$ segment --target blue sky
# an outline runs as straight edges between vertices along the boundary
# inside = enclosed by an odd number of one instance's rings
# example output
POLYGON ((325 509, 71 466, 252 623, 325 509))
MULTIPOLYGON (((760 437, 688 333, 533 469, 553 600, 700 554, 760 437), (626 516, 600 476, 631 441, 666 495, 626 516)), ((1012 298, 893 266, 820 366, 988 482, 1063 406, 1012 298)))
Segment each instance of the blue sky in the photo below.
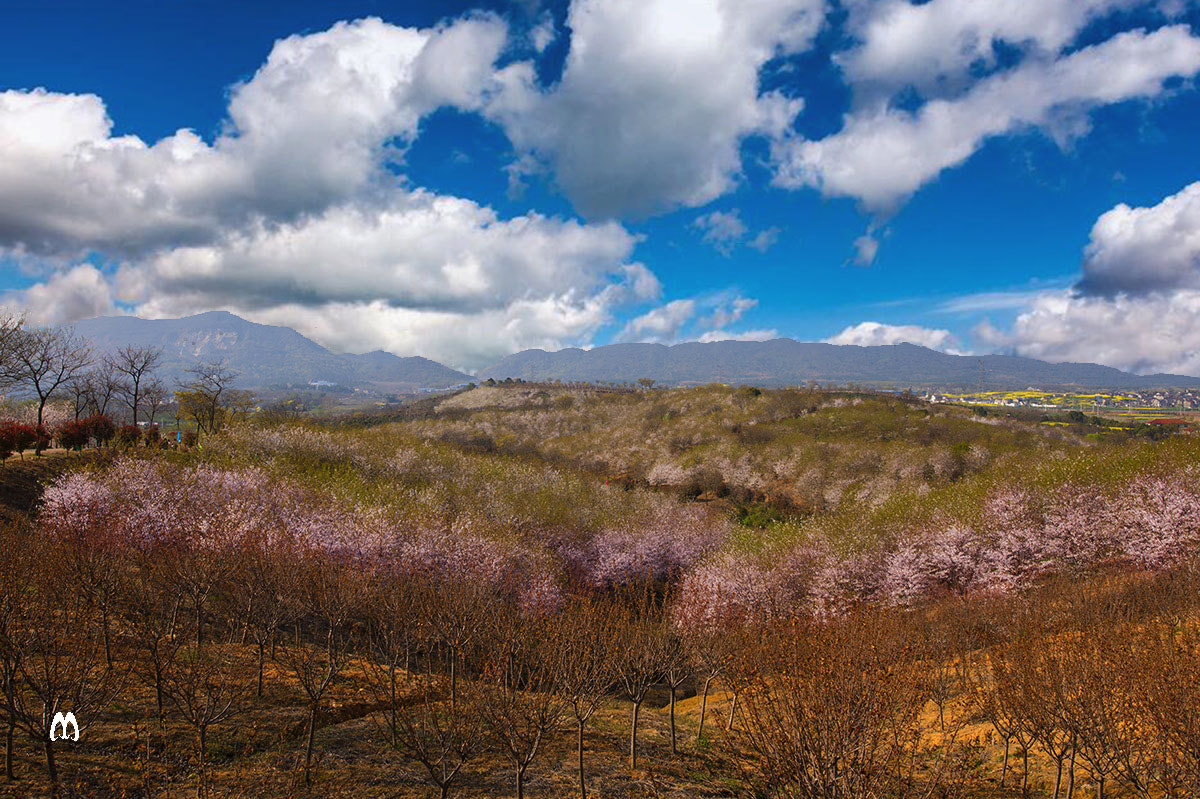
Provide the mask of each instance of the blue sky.
POLYGON ((951 351, 1010 351, 1047 359, 1097 361, 1132 370, 1200 373, 1200 92, 1200 4, 1187 0, 841 0, 575 0, 571 3, 363 2, 229 3, 193 0, 102 3, 9 3, 0 39, 0 287, 33 320, 59 324, 102 313, 174 316, 217 308, 297 329, 333 349, 421 354, 476 369, 513 350, 622 342, 776 337, 868 344, 908 340, 951 351))

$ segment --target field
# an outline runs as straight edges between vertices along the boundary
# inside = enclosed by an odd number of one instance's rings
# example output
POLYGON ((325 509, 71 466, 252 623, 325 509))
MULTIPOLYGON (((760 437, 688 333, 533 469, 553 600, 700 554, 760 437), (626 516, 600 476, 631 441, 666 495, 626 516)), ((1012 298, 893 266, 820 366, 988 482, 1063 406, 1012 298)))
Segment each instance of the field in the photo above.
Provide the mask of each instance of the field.
POLYGON ((1140 394, 1052 392, 1029 389, 1013 391, 985 391, 969 393, 949 393, 938 395, 946 401, 986 407, 1018 408, 1065 412, 1074 411, 1130 423, 1142 423, 1167 418, 1182 419, 1193 423, 1200 415, 1180 400, 1167 398, 1166 404, 1152 405, 1140 394))
POLYGON ((1198 605, 1200 601, 1200 438, 1063 417, 1060 423, 885 393, 708 387, 637 391, 517 384, 480 388, 374 412, 292 419, 258 414, 190 447, 96 447, 3 465, 7 522, 0 544, 0 647, 9 760, 0 796, 251 796, 396 797, 440 796, 1011 797, 1029 795, 1191 796, 1200 792, 1198 605), (72 710, 82 738, 46 744, 54 712, 72 710))

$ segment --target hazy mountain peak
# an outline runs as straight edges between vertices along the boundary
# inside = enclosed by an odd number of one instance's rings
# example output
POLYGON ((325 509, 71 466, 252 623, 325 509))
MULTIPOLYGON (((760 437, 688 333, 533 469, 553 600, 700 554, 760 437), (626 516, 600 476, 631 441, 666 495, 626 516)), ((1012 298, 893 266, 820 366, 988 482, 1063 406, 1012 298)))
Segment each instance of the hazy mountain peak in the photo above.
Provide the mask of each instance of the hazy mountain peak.
POLYGON ((240 383, 250 387, 325 381, 348 386, 370 384, 397 390, 455 385, 471 380, 470 376, 424 358, 403 358, 380 350, 360 356, 333 353, 289 327, 253 323, 227 311, 212 311, 174 319, 147 319, 131 316, 99 317, 76 323, 76 333, 90 340, 98 352, 109 352, 128 345, 161 347, 164 353, 158 376, 170 382, 182 380, 188 368, 202 362, 221 360, 241 375, 240 383))
POLYGON ((513 377, 527 380, 608 381, 629 382, 645 376, 671 385, 716 382, 768 385, 793 385, 813 381, 899 387, 977 387, 981 382, 989 388, 1072 387, 1145 388, 1163 386, 1200 386, 1199 378, 1175 375, 1135 375, 1109 367, 1084 363, 1050 363, 1012 355, 963 356, 944 353, 911 343, 867 346, 776 339, 762 342, 730 340, 710 343, 690 342, 673 345, 628 343, 597 347, 589 350, 569 349, 551 353, 530 349, 510 356, 479 372, 480 379, 513 377))

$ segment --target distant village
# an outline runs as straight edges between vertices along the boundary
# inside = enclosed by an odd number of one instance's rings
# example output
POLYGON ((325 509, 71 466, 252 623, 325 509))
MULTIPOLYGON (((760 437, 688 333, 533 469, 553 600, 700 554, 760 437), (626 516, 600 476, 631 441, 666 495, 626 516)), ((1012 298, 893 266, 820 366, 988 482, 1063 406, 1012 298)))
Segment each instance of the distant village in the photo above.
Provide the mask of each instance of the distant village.
POLYGON ((971 393, 926 392, 922 398, 935 403, 961 403, 1004 407, 1086 411, 1158 409, 1165 411, 1200 411, 1200 389, 1166 389, 1101 393, 1043 391, 1035 387, 1020 391, 983 391, 971 393))

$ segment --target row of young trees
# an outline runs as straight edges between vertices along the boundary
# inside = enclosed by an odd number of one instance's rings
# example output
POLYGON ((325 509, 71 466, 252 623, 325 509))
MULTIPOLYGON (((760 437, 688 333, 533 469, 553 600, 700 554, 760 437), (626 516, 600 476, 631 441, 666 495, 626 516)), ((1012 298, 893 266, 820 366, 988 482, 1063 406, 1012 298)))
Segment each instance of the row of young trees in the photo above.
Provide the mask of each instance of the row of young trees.
MULTIPOLYGON (((526 612, 501 591, 474 580, 424 576, 389 568, 378 562, 253 533, 222 541, 177 538, 122 542, 90 523, 54 526, 46 536, 32 531, 6 531, 0 551, 7 579, 0 581, 0 665, 5 676, 6 762, 12 780, 16 732, 23 731, 43 752, 47 776, 57 796, 60 779, 55 745, 49 740, 53 716, 62 709, 75 712, 83 732, 110 716, 114 703, 135 704, 140 694, 152 696, 157 716, 192 728, 199 795, 208 795, 208 750, 211 730, 260 704, 270 689, 297 689, 306 711, 300 760, 307 782, 314 763, 315 736, 330 710, 329 698, 346 681, 365 686, 393 751, 424 768, 428 783, 445 797, 485 755, 509 761, 516 795, 524 797, 529 774, 550 740, 570 722, 577 732, 579 790, 586 797, 588 772, 584 757, 587 723, 608 696, 625 695, 632 703, 628 756, 631 768, 638 767, 638 714, 650 689, 663 681, 678 689, 689 672, 691 648, 670 622, 661 598, 644 589, 611 596, 575 596, 552 614, 526 612), (286 675, 286 686, 268 685, 270 664, 286 675)), ((679 747, 672 724, 671 750, 679 747)))
MULTIPOLYGON (((853 607, 820 619, 801 614, 688 615, 687 587, 671 575, 629 569, 610 582, 569 581, 551 595, 526 573, 480 558, 457 558, 421 542, 402 544, 373 532, 379 520, 263 474, 201 468, 187 480, 124 463, 109 484, 71 475, 49 491, 37 529, 7 531, 0 546, 0 656, 10 771, 18 731, 41 747, 52 783, 59 770, 48 727, 57 710, 73 710, 84 727, 112 718, 114 704, 131 706, 148 697, 155 716, 192 729, 197 790, 207 796, 210 737, 238 717, 275 704, 280 691, 299 697, 306 717, 295 739, 301 772, 311 780, 322 726, 337 718, 334 703, 352 685, 369 697, 362 710, 376 720, 390 751, 420 772, 438 795, 447 796, 496 756, 509 763, 515 794, 523 797, 550 744, 574 737, 579 794, 585 798, 596 764, 584 760, 589 723, 602 704, 623 698, 629 710, 628 765, 639 763, 641 711, 652 689, 669 694, 670 751, 687 752, 674 723, 675 695, 695 689, 704 708, 714 683, 735 696, 723 743, 763 796, 816 797, 952 795, 977 783, 978 746, 967 728, 980 723, 1021 757, 1022 792, 1032 791, 1030 758, 1057 771, 1052 795, 1071 794, 1087 775, 1098 794, 1117 789, 1145 796, 1197 794, 1200 653, 1195 636, 1200 582, 1185 563, 1155 578, 1138 572, 1110 579, 1042 583, 1005 597, 956 601, 915 610, 853 607)), ((1011 783, 1007 753, 1000 781, 1011 783)))
POLYGON ((997 782, 1006 795, 1068 797, 1087 793, 1094 796, 1185 797, 1200 795, 1200 699, 1195 690, 1200 671, 1196 570, 1188 566, 1163 575, 1054 581, 1003 602, 951 602, 920 613, 865 608, 837 619, 769 624, 738 653, 727 679, 742 698, 739 726, 734 735, 754 760, 753 780, 764 796, 812 797, 970 795, 971 772, 980 768, 981 740, 1002 743, 1003 754, 997 782))
POLYGON ((52 424, 47 418, 48 406, 55 401, 66 401, 72 422, 96 417, 121 418, 135 427, 143 420, 151 424, 168 405, 175 404, 177 419, 192 419, 201 433, 214 433, 230 418, 246 412, 253 404, 253 394, 233 387, 239 375, 219 362, 199 364, 186 372, 188 377, 172 390, 156 374, 162 359, 163 349, 155 347, 125 346, 99 356, 69 328, 27 325, 21 317, 0 316, 0 390, 32 398, 35 411, 29 425, 44 438, 54 434, 61 424, 52 424))
POLYGON ((152 376, 161 356, 161 350, 147 347, 126 347, 97 359, 87 343, 67 328, 27 325, 21 317, 7 316, 0 319, 0 387, 30 395, 36 402, 36 427, 43 427, 46 407, 54 398, 65 398, 71 401, 75 418, 92 415, 110 415, 122 404, 129 412, 133 424, 137 424, 140 412, 148 413, 150 417, 170 399, 170 393, 162 382, 152 376))

